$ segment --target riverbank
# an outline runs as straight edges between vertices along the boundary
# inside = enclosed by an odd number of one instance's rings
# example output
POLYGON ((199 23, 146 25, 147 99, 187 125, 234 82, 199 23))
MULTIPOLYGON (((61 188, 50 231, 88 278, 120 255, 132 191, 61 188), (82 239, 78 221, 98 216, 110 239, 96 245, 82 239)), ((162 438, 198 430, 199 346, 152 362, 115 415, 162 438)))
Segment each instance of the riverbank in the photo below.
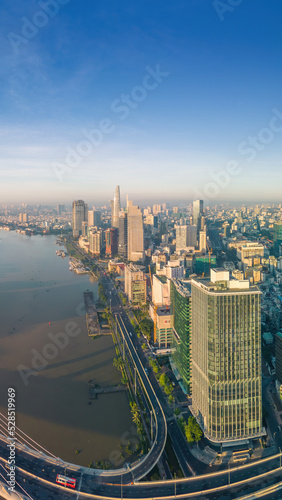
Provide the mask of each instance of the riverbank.
POLYGON ((115 353, 112 336, 105 336, 94 339, 88 337, 83 299, 83 291, 90 289, 97 298, 97 282, 92 282, 89 275, 78 276, 68 270, 68 259, 58 259, 54 251, 55 236, 46 238, 35 236, 31 239, 15 233, 5 231, 6 236, 2 241, 3 262, 5 266, 0 267, 0 313, 2 322, 0 336, 0 411, 7 416, 7 387, 14 387, 16 391, 17 419, 17 426, 57 456, 68 461, 87 466, 92 462, 109 459, 111 453, 119 450, 120 440, 125 432, 130 432, 132 422, 127 393, 105 394, 100 398, 88 404, 88 383, 90 379, 101 386, 120 384, 120 374, 113 364, 115 353), (67 345, 53 341, 61 334, 68 339, 67 345), (28 377, 26 368, 34 371, 28 377), (79 332, 72 337, 68 332, 79 332), (38 371, 38 365, 44 368, 38 371), (81 451, 76 455, 75 450, 81 451))

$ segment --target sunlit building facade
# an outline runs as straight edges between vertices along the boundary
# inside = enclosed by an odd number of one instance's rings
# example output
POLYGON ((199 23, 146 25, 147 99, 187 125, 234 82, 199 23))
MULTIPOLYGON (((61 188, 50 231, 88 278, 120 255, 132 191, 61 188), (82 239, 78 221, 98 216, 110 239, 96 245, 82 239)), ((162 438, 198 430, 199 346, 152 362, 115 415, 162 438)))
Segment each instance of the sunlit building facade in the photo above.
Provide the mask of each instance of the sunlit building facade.
POLYGON ((210 278, 204 279, 192 279, 192 341, 191 345, 192 367, 192 404, 193 412, 208 438, 216 442, 234 441, 253 438, 263 435, 262 422, 261 337, 261 293, 256 286, 250 286, 249 280, 237 280, 229 277, 229 272, 221 268, 211 269, 210 278))

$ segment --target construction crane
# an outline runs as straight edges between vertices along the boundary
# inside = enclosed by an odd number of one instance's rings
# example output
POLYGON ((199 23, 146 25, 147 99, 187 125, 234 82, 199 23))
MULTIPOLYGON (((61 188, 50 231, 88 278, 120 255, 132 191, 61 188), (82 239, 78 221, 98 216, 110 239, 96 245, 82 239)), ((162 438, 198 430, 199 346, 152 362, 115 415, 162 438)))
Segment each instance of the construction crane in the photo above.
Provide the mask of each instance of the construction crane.
POLYGON ((158 307, 154 304, 153 297, 153 283, 151 270, 151 266, 149 264, 149 273, 151 285, 152 305, 153 303, 154 313, 154 345, 157 341, 157 311, 158 307))

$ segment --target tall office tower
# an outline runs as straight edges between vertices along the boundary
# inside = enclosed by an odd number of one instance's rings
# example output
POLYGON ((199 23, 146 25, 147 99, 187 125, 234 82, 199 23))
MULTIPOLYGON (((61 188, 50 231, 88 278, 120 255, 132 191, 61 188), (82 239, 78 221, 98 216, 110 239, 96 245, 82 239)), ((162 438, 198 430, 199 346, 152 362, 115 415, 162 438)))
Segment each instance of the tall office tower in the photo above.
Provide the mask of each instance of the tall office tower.
POLYGON ((88 225, 90 226, 97 227, 101 227, 101 212, 97 210, 93 209, 93 210, 88 212, 88 225))
POLYGON ((187 230, 188 226, 186 225, 177 225, 179 226, 175 226, 176 232, 176 251, 184 249, 187 247, 187 230))
POLYGON ((106 255, 111 256, 116 255, 118 252, 118 230, 115 228, 109 228, 105 231, 106 251, 106 255))
POLYGON ((207 244, 206 230, 201 230, 199 234, 199 251, 204 252, 206 252, 207 244))
POLYGON ((273 238, 274 246, 277 253, 279 250, 279 246, 282 242, 282 221, 279 221, 273 224, 273 238))
POLYGON ((138 206, 134 206, 132 201, 128 201, 127 206, 127 224, 128 236, 127 240, 128 248, 128 260, 135 262, 138 261, 143 261, 144 257, 144 233, 143 226, 142 213, 138 206))
POLYGON ((191 283, 174 279, 170 283, 170 290, 171 310, 173 318, 173 346, 175 350, 172 356, 173 361, 181 377, 180 381, 185 391, 190 395, 191 389, 191 283))
POLYGON ((127 259, 127 235, 128 231, 127 226, 127 213, 125 212, 120 212, 119 219, 119 226, 118 247, 118 255, 122 258, 127 259))
POLYGON ((196 225, 199 230, 200 225, 200 221, 201 217, 203 214, 203 200, 196 200, 194 201, 193 202, 193 225, 196 225))
POLYGON ((65 210, 65 205, 59 204, 57 206, 57 213, 60 214, 64 212, 65 210))
POLYGON ((84 221, 88 221, 88 205, 81 200, 77 200, 72 203, 72 222, 73 236, 76 237, 80 237, 78 236, 82 234, 82 222, 84 221))
POLYGON ((240 281, 229 277, 229 272, 220 267, 210 270, 210 279, 191 279, 192 291, 192 341, 191 345, 192 365, 192 405, 193 411, 207 438, 214 442, 221 443, 250 439, 263 435, 262 420, 261 322, 261 310, 260 297, 261 293, 256 286, 251 286, 248 280, 240 281))
POLYGON ((223 236, 226 237, 230 236, 230 227, 227 221, 225 221, 222 227, 223 231, 223 236))
POLYGON ((192 246, 195 247, 197 246, 197 226, 193 225, 188 225, 187 228, 187 246, 190 247, 192 246))
POLYGON ((91 253, 96 255, 100 255, 102 247, 102 244, 103 234, 102 230, 97 230, 97 228, 90 230, 89 235, 89 249, 91 253))
POLYGON ((112 227, 119 229, 119 223, 120 203, 120 190, 119 186, 117 186, 115 192, 114 199, 111 206, 112 210, 112 218, 111 223, 112 227))
POLYGON ((91 227, 101 227, 101 212, 93 209, 93 210, 88 211, 88 226, 91 227))
POLYGON ((93 227, 95 226, 94 221, 94 210, 89 210, 88 213, 88 225, 89 227, 93 227))
POLYGON ((125 267, 125 292, 129 300, 133 305, 144 304, 146 303, 146 287, 147 289, 146 278, 143 272, 136 266, 131 263, 125 267))
POLYGON ((176 226, 176 251, 181 250, 191 246, 196 247, 197 243, 197 226, 191 225, 193 226, 187 225, 178 225, 180 226, 176 226))
POLYGON ((158 215, 161 211, 161 205, 157 204, 154 204, 153 207, 153 213, 154 215, 158 215))
POLYGON ((19 222, 28 223, 28 214, 26 213, 20 213, 19 216, 19 222))

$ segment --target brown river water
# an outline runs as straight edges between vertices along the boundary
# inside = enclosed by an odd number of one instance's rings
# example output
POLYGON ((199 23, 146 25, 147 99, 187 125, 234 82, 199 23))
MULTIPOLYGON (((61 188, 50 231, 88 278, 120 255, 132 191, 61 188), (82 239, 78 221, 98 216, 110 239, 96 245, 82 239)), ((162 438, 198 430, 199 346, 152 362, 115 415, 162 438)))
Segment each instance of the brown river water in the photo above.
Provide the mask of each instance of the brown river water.
POLYGON ((120 380, 120 372, 112 365, 115 352, 112 337, 108 336, 93 340, 87 335, 83 302, 83 292, 89 288, 97 296, 98 283, 88 275, 77 275, 69 270, 68 257, 64 259, 56 255, 55 251, 60 248, 55 244, 56 238, 52 236, 37 236, 29 237, 0 229, 0 413, 7 415, 7 393, 9 386, 16 389, 16 422, 18 427, 43 447, 64 460, 87 466, 91 461, 104 460, 116 455, 123 435, 131 431, 132 423, 127 393, 104 394, 88 405, 88 381, 92 380, 101 386, 117 384, 120 380))

